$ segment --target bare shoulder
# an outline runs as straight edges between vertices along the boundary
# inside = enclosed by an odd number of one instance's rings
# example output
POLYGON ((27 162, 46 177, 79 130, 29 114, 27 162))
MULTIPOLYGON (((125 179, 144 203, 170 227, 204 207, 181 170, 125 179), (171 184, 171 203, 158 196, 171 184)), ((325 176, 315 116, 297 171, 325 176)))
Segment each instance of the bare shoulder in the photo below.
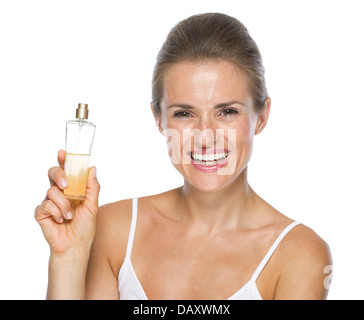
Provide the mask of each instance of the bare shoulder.
POLYGON ((122 200, 115 202, 103 205, 104 206, 99 207, 98 211, 97 220, 97 228, 102 230, 105 228, 112 232, 114 228, 115 229, 122 231, 120 227, 129 225, 131 220, 132 203, 132 199, 125 199, 127 200, 122 200))
POLYGON ((96 233, 95 239, 93 245, 97 251, 102 252, 106 255, 114 272, 117 273, 120 268, 121 264, 124 259, 131 222, 132 208, 132 199, 127 199, 103 205, 99 208, 97 216, 96 233))
MULTIPOLYGON (((97 219, 97 232, 105 233, 106 236, 115 240, 121 236, 125 238, 125 234, 128 237, 131 221, 132 211, 132 199, 127 199, 103 205, 104 206, 99 207, 97 219)), ((139 216, 145 212, 153 212, 153 210, 162 208, 163 209, 170 207, 170 200, 175 193, 175 190, 171 190, 166 192, 158 194, 146 196, 138 198, 138 219, 139 221, 139 216)))
POLYGON ((315 231, 308 227, 302 224, 298 225, 290 231, 282 242, 280 251, 286 255, 289 260, 294 261, 306 261, 317 264, 325 263, 331 258, 329 246, 315 231))
POLYGON ((277 284, 275 295, 275 299, 323 299, 327 297, 328 289, 325 285, 325 276, 327 278, 326 267, 332 264, 330 249, 327 243, 314 231, 310 228, 304 225, 298 225, 287 234, 280 246, 277 253, 279 257, 280 265, 280 271, 279 280, 277 284))

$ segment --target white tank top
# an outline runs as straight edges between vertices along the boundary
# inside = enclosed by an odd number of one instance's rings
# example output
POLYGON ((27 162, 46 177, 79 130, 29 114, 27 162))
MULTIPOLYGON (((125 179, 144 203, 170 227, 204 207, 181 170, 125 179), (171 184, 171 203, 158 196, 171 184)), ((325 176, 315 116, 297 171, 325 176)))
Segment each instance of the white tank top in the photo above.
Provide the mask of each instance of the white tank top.
MULTIPOLYGON (((133 198, 132 207, 132 216, 126 253, 124 260, 119 272, 118 281, 120 300, 149 300, 133 268, 130 257, 134 238, 137 218, 137 198, 133 198)), ((261 272, 281 241, 290 230, 300 223, 298 222, 293 222, 284 229, 275 241, 253 274, 249 281, 236 292, 227 299, 230 300, 262 300, 262 298, 256 284, 256 281, 261 272)))

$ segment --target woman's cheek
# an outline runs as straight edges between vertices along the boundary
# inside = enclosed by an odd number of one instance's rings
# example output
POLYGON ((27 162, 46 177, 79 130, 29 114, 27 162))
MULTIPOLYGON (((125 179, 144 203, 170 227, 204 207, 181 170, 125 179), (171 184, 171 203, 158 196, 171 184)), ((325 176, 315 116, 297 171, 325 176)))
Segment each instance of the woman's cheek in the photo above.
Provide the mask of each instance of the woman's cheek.
POLYGON ((180 164, 182 159, 181 156, 180 149, 181 151, 181 136, 179 132, 179 131, 174 128, 167 128, 162 130, 166 139, 168 154, 172 163, 175 164, 180 164))

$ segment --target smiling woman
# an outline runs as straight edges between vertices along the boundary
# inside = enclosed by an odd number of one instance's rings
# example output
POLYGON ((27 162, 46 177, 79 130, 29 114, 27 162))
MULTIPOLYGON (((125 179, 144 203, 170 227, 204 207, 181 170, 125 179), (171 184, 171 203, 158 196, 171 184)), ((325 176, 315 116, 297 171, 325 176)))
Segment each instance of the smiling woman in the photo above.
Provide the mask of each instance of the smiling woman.
POLYGON ((174 129, 177 133, 172 135, 180 140, 172 139, 170 148, 175 152, 181 145, 180 156, 181 160, 185 154, 192 156, 192 163, 184 161, 174 164, 189 183, 200 190, 219 190, 237 178, 245 168, 251 156, 253 139, 258 130, 257 125, 267 121, 270 105, 267 98, 266 108, 258 114, 255 111, 253 101, 249 91, 247 77, 232 63, 224 61, 217 62, 180 62, 170 68, 165 76, 164 91, 160 104, 161 109, 156 119, 161 132, 169 132, 174 129), (228 162, 233 165, 234 170, 230 170, 230 175, 222 174, 218 169, 226 167, 228 162), (206 175, 207 172, 211 173, 218 171, 216 175, 206 175), (231 134, 229 139, 229 131, 234 133, 233 139, 231 134))
POLYGON ((64 151, 59 152, 59 167, 50 168, 49 175, 52 186, 42 204, 36 208, 35 215, 51 248, 49 271, 48 298, 135 299, 325 299, 328 290, 325 271, 331 260, 329 247, 314 231, 279 212, 256 194, 248 182, 247 171, 253 148, 254 137, 263 130, 268 121, 271 105, 265 85, 264 72, 260 52, 246 29, 238 20, 223 14, 214 13, 193 16, 177 24, 169 34, 159 53, 154 71, 152 87, 153 99, 151 106, 158 129, 166 137, 172 163, 185 179, 181 187, 151 196, 118 201, 98 208, 98 185, 95 168, 89 172, 86 194, 83 201, 71 204, 62 194, 64 177, 64 151), (72 219, 66 214, 72 210, 72 219))

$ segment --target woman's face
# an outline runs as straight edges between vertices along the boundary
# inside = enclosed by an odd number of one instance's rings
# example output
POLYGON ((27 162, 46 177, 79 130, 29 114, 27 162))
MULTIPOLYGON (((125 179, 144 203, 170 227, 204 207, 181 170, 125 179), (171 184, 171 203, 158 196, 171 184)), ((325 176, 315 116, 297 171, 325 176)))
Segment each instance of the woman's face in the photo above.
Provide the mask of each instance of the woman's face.
POLYGON ((175 65, 168 70, 164 79, 164 89, 161 101, 161 115, 156 120, 162 133, 166 136, 172 162, 176 168, 184 177, 186 181, 201 191, 211 191, 220 190, 236 179, 246 167, 251 156, 254 136, 262 130, 267 120, 271 101, 267 98, 265 111, 258 115, 254 110, 253 100, 248 90, 247 78, 243 72, 234 65, 228 62, 208 62, 204 63, 182 62, 175 65))

